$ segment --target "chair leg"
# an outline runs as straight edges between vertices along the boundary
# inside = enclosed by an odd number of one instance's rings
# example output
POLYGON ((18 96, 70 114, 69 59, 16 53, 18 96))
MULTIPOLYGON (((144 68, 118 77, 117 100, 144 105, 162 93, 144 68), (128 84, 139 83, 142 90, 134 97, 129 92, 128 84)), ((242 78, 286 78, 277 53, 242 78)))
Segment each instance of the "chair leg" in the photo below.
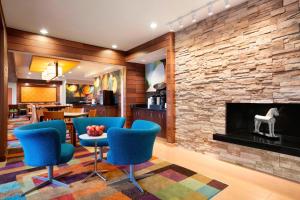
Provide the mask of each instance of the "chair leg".
POLYGON ((64 183, 57 180, 56 179, 60 178, 67 175, 71 173, 72 172, 69 172, 62 174, 58 176, 57 177, 53 177, 53 166, 48 166, 48 175, 47 179, 46 177, 35 176, 34 178, 39 180, 44 181, 44 182, 29 190, 23 193, 22 196, 24 196, 36 190, 41 189, 41 188, 46 186, 50 184, 53 184, 59 186, 65 187, 69 187, 68 185, 64 183), (53 178, 57 178, 55 179, 53 178))
POLYGON ((131 183, 132 181, 132 184, 136 186, 139 190, 140 192, 144 193, 143 189, 141 187, 137 182, 134 176, 134 165, 130 165, 130 169, 129 178, 131 183))
POLYGON ((135 177, 134 174, 134 165, 130 165, 129 168, 130 166, 129 174, 126 170, 122 169, 121 170, 127 175, 126 178, 125 178, 108 183, 108 185, 113 185, 117 183, 121 183, 130 181, 135 187, 137 187, 140 192, 144 193, 144 191, 140 185, 138 184, 137 180, 138 180, 154 175, 154 173, 149 173, 141 175, 135 177))

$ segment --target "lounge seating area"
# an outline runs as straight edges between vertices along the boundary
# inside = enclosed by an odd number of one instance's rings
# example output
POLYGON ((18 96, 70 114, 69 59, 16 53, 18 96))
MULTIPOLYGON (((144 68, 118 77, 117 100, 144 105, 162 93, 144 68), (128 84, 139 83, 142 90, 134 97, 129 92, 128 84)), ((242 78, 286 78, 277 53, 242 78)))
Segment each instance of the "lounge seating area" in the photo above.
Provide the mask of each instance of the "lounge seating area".
POLYGON ((0 200, 92 200, 96 199, 111 200, 236 200, 296 200, 300 199, 300 27, 300 0, 169 0, 157 1, 135 0, 131 1, 113 0, 109 1, 59 0, 44 1, 28 0, 0 0, 0 200))

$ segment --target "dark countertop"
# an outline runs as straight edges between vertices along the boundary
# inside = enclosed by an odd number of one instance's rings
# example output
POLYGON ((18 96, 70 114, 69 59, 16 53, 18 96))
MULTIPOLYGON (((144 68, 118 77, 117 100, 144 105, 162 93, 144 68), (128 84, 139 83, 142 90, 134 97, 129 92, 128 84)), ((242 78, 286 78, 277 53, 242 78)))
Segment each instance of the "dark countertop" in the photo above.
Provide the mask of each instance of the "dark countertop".
POLYGON ((129 107, 131 107, 131 109, 139 109, 144 110, 155 111, 162 112, 166 112, 166 109, 153 109, 147 108, 147 105, 145 104, 133 104, 129 107))
POLYGON ((78 104, 74 103, 76 104, 71 104, 76 107, 79 106, 83 107, 84 106, 99 107, 118 107, 118 105, 107 105, 93 104, 78 104))

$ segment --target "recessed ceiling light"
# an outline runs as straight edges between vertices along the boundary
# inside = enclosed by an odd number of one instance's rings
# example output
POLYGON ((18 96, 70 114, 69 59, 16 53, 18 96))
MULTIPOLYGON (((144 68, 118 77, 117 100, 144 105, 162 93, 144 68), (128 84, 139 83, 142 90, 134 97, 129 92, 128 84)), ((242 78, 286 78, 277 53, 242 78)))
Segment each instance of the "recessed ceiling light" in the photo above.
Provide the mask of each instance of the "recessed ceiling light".
POLYGON ((31 75, 31 72, 28 72, 28 75, 31 75))
POLYGON ((156 22, 152 22, 150 25, 151 29, 156 29, 157 27, 157 23, 156 22))
POLYGON ((116 49, 118 46, 115 44, 113 44, 112 47, 114 49, 116 49))
POLYGON ((43 28, 40 30, 40 33, 44 35, 48 34, 48 33, 47 29, 43 28))

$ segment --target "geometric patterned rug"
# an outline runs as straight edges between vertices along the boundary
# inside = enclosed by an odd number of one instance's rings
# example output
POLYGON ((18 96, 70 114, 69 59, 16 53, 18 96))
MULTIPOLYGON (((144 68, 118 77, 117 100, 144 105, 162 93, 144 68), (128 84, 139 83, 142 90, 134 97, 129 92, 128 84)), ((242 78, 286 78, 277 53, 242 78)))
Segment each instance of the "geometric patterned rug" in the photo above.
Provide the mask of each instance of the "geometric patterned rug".
MULTIPOLYGON (((54 168, 54 176, 59 174, 71 171, 73 173, 59 180, 63 182, 69 184, 70 188, 56 187, 51 185, 30 194, 21 198, 20 194, 25 191, 40 183, 31 177, 39 175, 46 176, 46 169, 42 167, 34 168, 27 166, 22 162, 22 158, 15 158, 8 160, 5 166, 0 169, 0 199, 12 200, 15 199, 30 199, 34 200, 47 199, 67 200, 80 199, 84 200, 89 199, 96 199, 115 200, 130 199, 153 200, 163 199, 167 200, 172 199, 199 200, 210 199, 228 186, 223 183, 174 164, 169 163, 154 157, 149 161, 135 167, 136 175, 152 172, 154 175, 138 181, 145 191, 142 195, 132 184, 128 183, 117 184, 112 186, 107 186, 105 182, 96 177, 92 178, 88 181, 84 183, 80 182, 92 171, 93 165, 86 165, 86 163, 93 160, 93 154, 83 147, 77 147, 73 159, 66 164, 54 168)), ((98 164, 98 169, 105 169, 109 171, 104 175, 110 180, 118 180, 124 175, 121 169, 125 167, 119 166, 114 166, 104 162, 98 164)))
POLYGON ((7 142, 7 147, 10 149, 22 148, 20 143, 18 139, 17 139, 13 133, 13 129, 20 126, 25 125, 30 123, 30 119, 29 121, 28 117, 19 117, 17 118, 9 118, 8 121, 8 125, 7 142))

